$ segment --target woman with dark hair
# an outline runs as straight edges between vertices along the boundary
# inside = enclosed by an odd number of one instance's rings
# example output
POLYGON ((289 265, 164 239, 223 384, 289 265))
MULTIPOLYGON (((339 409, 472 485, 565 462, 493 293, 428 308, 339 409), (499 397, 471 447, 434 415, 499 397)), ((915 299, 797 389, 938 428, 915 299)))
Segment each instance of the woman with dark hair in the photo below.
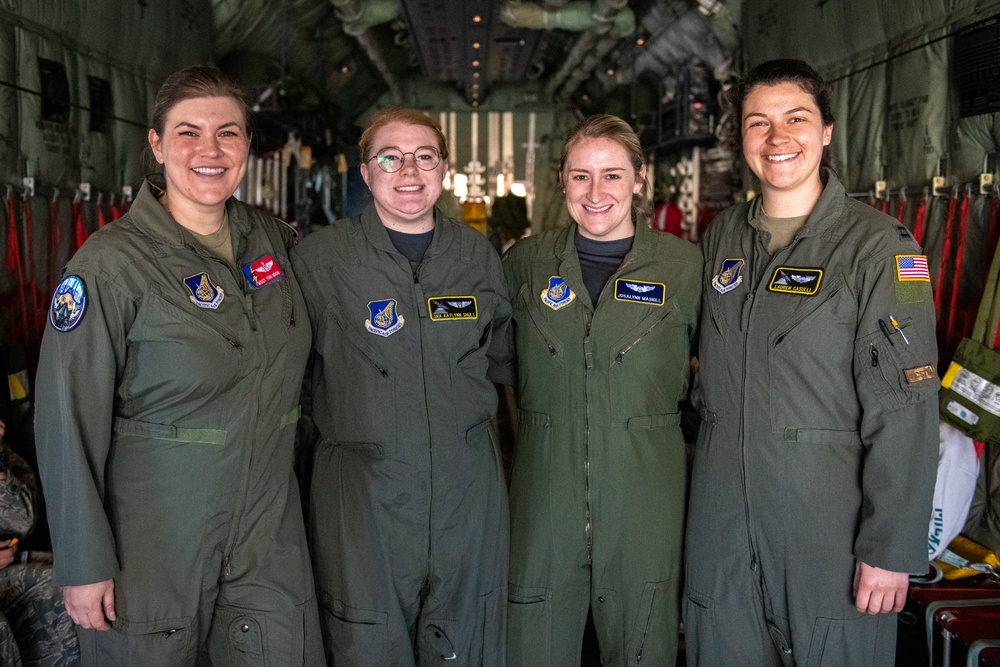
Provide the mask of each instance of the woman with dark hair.
POLYGON ((686 490, 686 457, 677 405, 687 393, 691 345, 698 321, 702 261, 695 245, 649 228, 650 199, 644 157, 638 138, 628 123, 612 115, 594 115, 578 123, 564 145, 559 173, 570 225, 521 240, 506 253, 504 267, 513 305, 518 371, 519 424, 510 489, 512 533, 507 647, 511 665, 579 666, 588 611, 593 615, 603 664, 674 665, 677 650, 683 519, 686 490))
POLYGON ((322 665, 317 608, 292 460, 300 387, 311 338, 304 303, 287 257, 294 238, 283 224, 232 198, 245 172, 249 151, 248 110, 242 92, 216 68, 192 67, 170 75, 158 91, 147 140, 163 169, 162 177, 147 179, 126 216, 93 234, 68 264, 54 294, 37 377, 37 445, 54 549, 56 582, 62 584, 67 610, 78 626, 85 665, 194 665, 204 644, 214 664, 322 665))
POLYGON ((441 129, 425 113, 410 108, 378 111, 360 138, 361 173, 372 194, 372 203, 362 214, 310 235, 292 254, 314 328, 313 416, 320 433, 311 485, 311 529, 325 648, 332 665, 401 667, 447 663, 474 666, 505 667, 504 628, 508 533, 507 497, 492 420, 498 397, 491 380, 510 383, 509 305, 498 256, 484 235, 435 209, 447 164, 447 149, 441 129))
POLYGON ((699 358, 706 410, 695 454, 686 541, 686 646, 689 665, 892 665, 895 647, 896 613, 904 606, 909 574, 926 572, 926 529, 930 514, 938 448, 936 350, 933 305, 926 258, 905 227, 871 207, 848 198, 836 174, 825 165, 834 122, 826 83, 805 62, 779 59, 758 65, 733 91, 738 146, 760 184, 760 197, 724 211, 710 226, 702 242, 705 265, 699 358))

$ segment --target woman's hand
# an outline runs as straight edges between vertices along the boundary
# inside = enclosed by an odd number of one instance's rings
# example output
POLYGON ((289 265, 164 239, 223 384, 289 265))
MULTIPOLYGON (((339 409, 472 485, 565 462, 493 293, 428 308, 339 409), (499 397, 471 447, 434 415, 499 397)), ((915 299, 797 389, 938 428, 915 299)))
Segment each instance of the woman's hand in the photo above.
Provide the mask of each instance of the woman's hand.
POLYGON ((16 554, 16 548, 17 540, 8 540, 0 549, 0 569, 5 568, 13 562, 16 554))
POLYGON ((856 565, 853 586, 856 599, 856 607, 858 611, 870 614, 897 612, 902 610, 905 603, 909 580, 909 575, 905 573, 898 573, 871 566, 860 561, 856 561, 856 565))
POLYGON ((114 605, 114 581, 111 579, 87 585, 62 587, 66 608, 69 615, 75 623, 86 629, 108 630, 112 626, 107 622, 116 620, 114 605))

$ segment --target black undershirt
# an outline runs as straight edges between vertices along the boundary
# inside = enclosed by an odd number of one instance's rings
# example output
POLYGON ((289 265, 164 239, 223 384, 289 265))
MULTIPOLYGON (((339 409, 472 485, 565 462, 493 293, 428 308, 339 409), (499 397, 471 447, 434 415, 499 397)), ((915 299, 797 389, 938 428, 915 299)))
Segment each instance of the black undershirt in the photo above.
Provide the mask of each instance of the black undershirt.
POLYGON ((598 241, 582 236, 577 229, 574 240, 580 263, 583 280, 592 304, 596 306, 601 292, 610 277, 618 270, 633 244, 634 236, 612 241, 598 241))
POLYGON ((397 251, 401 253, 410 263, 412 268, 415 270, 422 260, 426 251, 431 243, 434 232, 433 228, 429 231, 420 233, 406 233, 386 228, 390 239, 397 251))

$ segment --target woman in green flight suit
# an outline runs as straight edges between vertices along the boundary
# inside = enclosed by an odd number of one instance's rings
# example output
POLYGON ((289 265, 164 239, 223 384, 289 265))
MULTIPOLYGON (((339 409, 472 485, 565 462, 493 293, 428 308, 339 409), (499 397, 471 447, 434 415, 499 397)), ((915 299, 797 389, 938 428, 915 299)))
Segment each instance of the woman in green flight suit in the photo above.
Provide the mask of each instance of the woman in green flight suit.
POLYGON ((588 609, 593 613, 603 664, 674 665, 677 644, 686 458, 677 405, 687 393, 691 345, 699 316, 701 257, 694 245, 648 228, 649 204, 644 159, 638 139, 626 122, 608 114, 583 119, 564 145, 560 174, 571 224, 518 242, 503 258, 512 303, 519 377, 519 423, 511 485, 512 544, 508 614, 508 656, 510 665, 578 666, 588 609))

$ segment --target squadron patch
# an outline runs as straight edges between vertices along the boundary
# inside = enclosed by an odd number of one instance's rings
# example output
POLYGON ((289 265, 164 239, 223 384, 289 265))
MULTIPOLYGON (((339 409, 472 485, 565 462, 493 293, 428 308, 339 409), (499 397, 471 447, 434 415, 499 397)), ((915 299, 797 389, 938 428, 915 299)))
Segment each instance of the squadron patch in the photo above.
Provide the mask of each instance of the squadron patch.
POLYGON ((922 255, 896 255, 895 258, 897 280, 902 282, 909 281, 919 281, 930 282, 929 270, 926 256, 922 255))
POLYGON ((433 321, 476 320, 478 316, 476 296, 438 296, 428 298, 427 302, 429 317, 433 321))
POLYGON ((371 333, 384 337, 388 337, 403 327, 405 319, 397 313, 397 299, 384 299, 368 302, 370 318, 365 320, 365 327, 371 333))
POLYGON ((53 328, 61 332, 68 332, 77 326, 83 317, 86 307, 87 299, 84 284, 81 278, 75 275, 71 275, 64 278, 56 288, 51 301, 49 319, 53 328))
POLYGON ((202 272, 183 279, 185 284, 191 292, 189 296, 190 300, 198 307, 213 310, 217 309, 222 302, 225 296, 224 291, 213 283, 207 272, 202 272))
POLYGON ((660 306, 664 305, 665 295, 665 284, 657 282, 649 282, 625 279, 617 279, 615 285, 615 300, 637 302, 660 306))
POLYGON ((558 310, 568 305, 576 299, 576 295, 562 277, 558 276, 553 276, 549 278, 548 288, 542 291, 540 295, 542 302, 554 310, 558 310))
POLYGON ((258 289, 270 282, 283 276, 283 272, 274 259, 272 255, 268 254, 258 259, 243 266, 242 270, 247 279, 254 287, 258 289))
POLYGON ((822 269, 812 268, 777 267, 768 286, 769 291, 810 296, 815 295, 819 289, 823 273, 822 269))
POLYGON ((721 271, 712 278, 712 285, 719 293, 724 294, 736 288, 742 283, 743 278, 741 271, 745 264, 744 258, 728 258, 723 261, 721 271))

